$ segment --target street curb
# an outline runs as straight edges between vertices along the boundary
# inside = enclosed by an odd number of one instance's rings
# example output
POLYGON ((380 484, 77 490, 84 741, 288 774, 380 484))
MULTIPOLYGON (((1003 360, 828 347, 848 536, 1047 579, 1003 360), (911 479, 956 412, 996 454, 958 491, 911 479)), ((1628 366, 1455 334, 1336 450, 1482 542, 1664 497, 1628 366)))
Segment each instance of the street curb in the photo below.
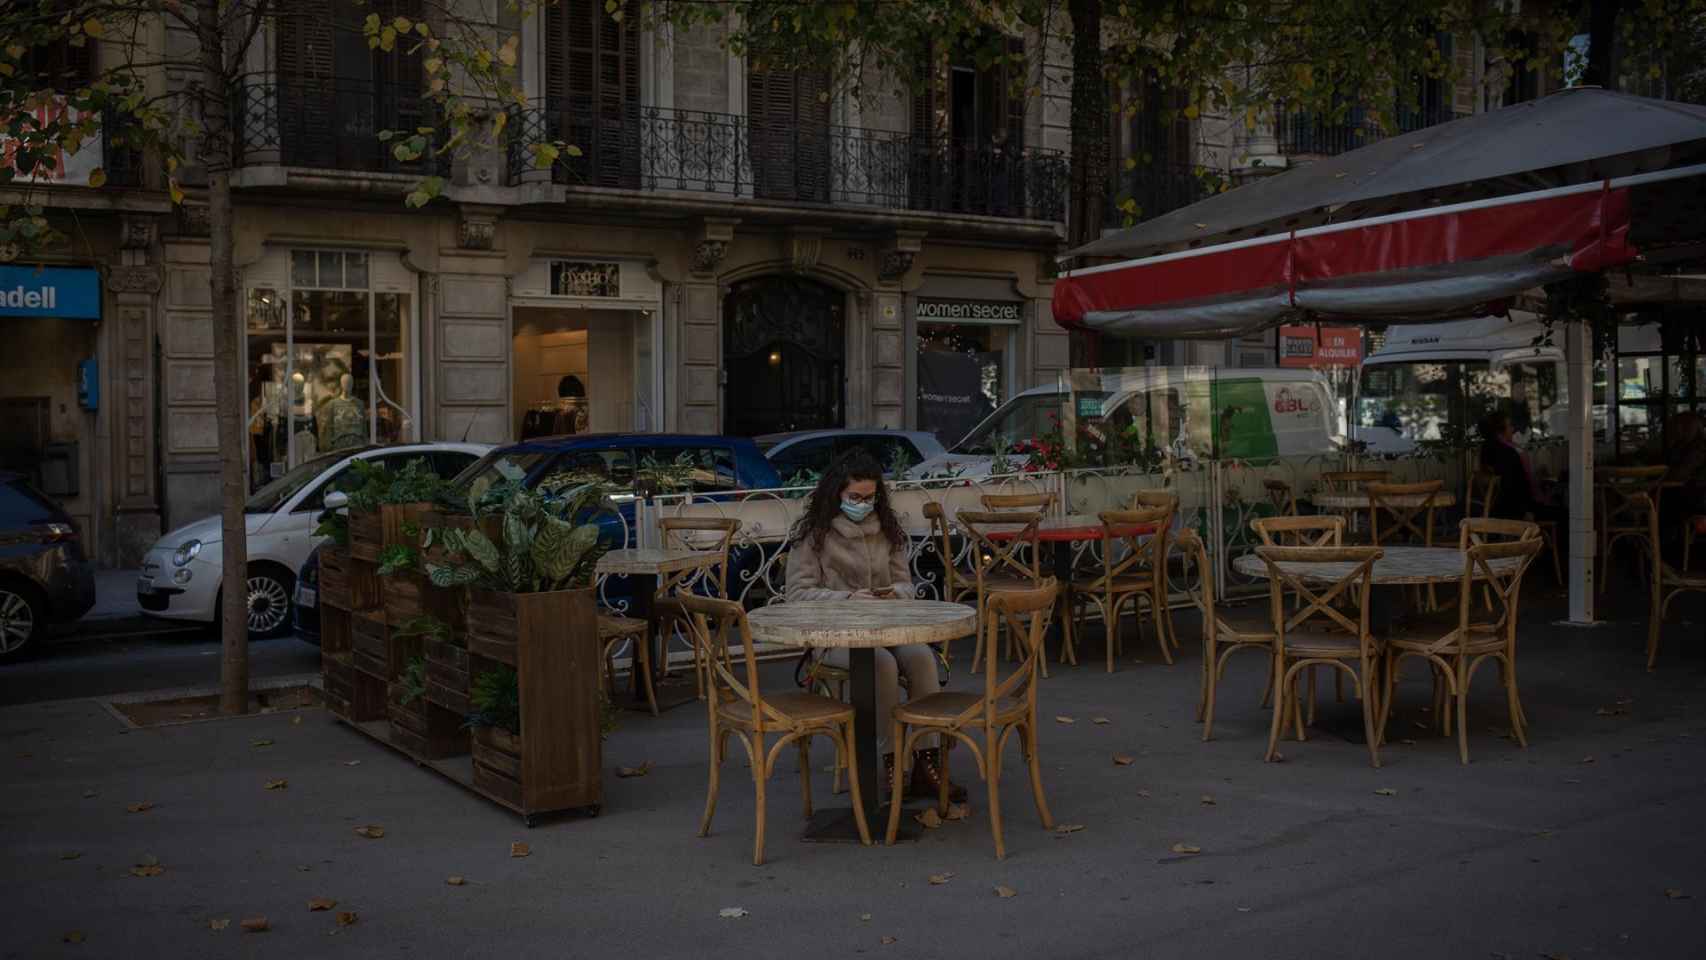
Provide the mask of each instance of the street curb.
MULTIPOLYGON (((111 716, 118 720, 129 730, 148 729, 277 715, 303 708, 267 713, 255 712, 236 715, 166 721, 145 726, 137 724, 113 704, 149 702, 218 695, 222 688, 217 685, 200 685, 121 694, 90 698, 74 698, 64 701, 44 701, 42 705, 92 700, 111 716)), ((249 692, 299 687, 308 687, 323 694, 321 673, 304 673, 264 678, 250 681, 249 692)))

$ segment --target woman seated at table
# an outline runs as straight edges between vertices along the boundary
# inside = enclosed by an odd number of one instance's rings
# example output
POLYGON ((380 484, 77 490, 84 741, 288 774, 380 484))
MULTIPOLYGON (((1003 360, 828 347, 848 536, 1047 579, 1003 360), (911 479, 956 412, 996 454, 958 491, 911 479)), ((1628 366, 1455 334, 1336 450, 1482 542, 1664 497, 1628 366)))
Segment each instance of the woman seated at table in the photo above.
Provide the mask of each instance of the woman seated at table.
POLYGON ((1508 415, 1501 411, 1495 411, 1484 418, 1480 426, 1483 442, 1480 454, 1481 465, 1498 477, 1499 484, 1491 515, 1503 519, 1564 520, 1565 513, 1549 501, 1536 480, 1528 453, 1514 443, 1514 431, 1508 415))
MULTIPOLYGON (((787 601, 914 599, 916 593, 908 571, 906 537, 890 505, 881 465, 864 449, 854 449, 831 464, 807 500, 804 513, 791 533, 785 576, 787 601)), ((894 758, 887 736, 900 692, 899 675, 904 671, 912 699, 927 696, 940 690, 935 654, 927 644, 875 649, 878 744, 883 753, 885 782, 892 782, 894 758)), ((939 755, 935 748, 914 753, 911 791, 935 797, 938 789, 939 755)), ((841 647, 822 654, 830 666, 848 669, 849 651, 841 647)), ((956 801, 964 801, 964 789, 951 786, 956 801)))

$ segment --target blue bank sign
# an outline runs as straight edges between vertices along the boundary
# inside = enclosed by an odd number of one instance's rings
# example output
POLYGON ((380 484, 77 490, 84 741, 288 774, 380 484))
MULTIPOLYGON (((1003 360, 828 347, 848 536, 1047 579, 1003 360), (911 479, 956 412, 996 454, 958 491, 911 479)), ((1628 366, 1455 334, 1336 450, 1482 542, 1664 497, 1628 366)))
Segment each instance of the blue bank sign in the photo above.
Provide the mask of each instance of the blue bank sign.
POLYGON ((0 267, 0 316, 25 317, 48 317, 98 320, 101 316, 101 285, 98 271, 93 269, 43 268, 24 266, 0 267))

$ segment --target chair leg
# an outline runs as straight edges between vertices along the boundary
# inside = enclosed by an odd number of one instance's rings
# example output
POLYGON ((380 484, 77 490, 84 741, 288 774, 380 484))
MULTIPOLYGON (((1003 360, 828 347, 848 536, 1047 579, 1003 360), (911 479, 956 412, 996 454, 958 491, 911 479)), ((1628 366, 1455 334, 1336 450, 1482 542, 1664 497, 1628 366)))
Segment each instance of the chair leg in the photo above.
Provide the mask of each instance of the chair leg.
POLYGON ((1375 712, 1378 707, 1379 696, 1374 692, 1369 676, 1378 670, 1377 665, 1365 663, 1358 684, 1363 687, 1362 708, 1366 740, 1370 754, 1372 767, 1380 768, 1379 747, 1380 743, 1375 724, 1375 712))
POLYGON ((1556 581, 1560 587, 1565 583, 1562 571, 1562 564, 1557 545, 1557 539, 1555 535, 1549 533, 1546 537, 1547 543, 1547 548, 1550 553, 1556 581))
MULTIPOLYGON (((1213 643, 1205 637, 1200 679, 1199 700, 1196 716, 1197 723, 1205 723, 1211 709, 1212 692, 1215 679, 1214 675, 1217 659, 1213 643)), ((1206 728, 1203 740, 1209 739, 1206 728)))
MULTIPOLYGON (((856 762, 853 724, 849 722, 843 727, 838 738, 838 750, 844 752, 848 760, 849 784, 856 825, 863 845, 869 846, 872 842, 869 826, 865 814, 860 785, 855 774, 856 762)), ((897 783, 899 774, 897 769, 897 783)))
MULTIPOLYGON (((653 673, 650 662, 649 639, 642 635, 634 638, 633 644, 635 655, 641 675, 641 680, 651 714, 654 718, 660 716, 656 700, 653 673)), ((665 658, 667 661, 667 639, 665 645, 665 658)))
POLYGON ((810 737, 803 736, 796 741, 798 750, 804 817, 809 819, 812 815, 811 778, 810 756, 809 745, 810 737))
MULTIPOLYGON (((841 777, 844 769, 851 771, 851 769, 847 764, 845 747, 838 741, 835 765, 832 774, 832 795, 838 795, 842 792, 841 777)), ((851 772, 849 778, 851 780, 851 772)))
POLYGON ((1259 706, 1269 708, 1273 702, 1273 697, 1275 688, 1273 675, 1274 667, 1274 659, 1271 655, 1268 659, 1268 673, 1263 686, 1263 697, 1259 706))
POLYGON ((1298 683, 1300 671, 1294 669, 1290 674, 1287 686, 1290 711, 1295 727, 1295 738, 1299 743, 1306 741, 1306 729, 1304 719, 1302 692, 1298 683))
MULTIPOLYGON (((1154 621, 1160 649, 1165 663, 1172 666, 1174 661, 1169 644, 1168 634, 1165 629, 1166 611, 1165 603, 1159 599, 1159 591, 1148 593, 1151 617, 1154 621)), ((1137 600, 1134 596, 1133 605, 1136 610, 1137 600)))
POLYGON ((1522 716, 1514 676, 1514 664, 1500 657, 1501 673, 1506 690, 1507 701, 1512 731, 1520 746, 1524 749, 1528 746, 1525 727, 1526 723, 1522 716))
MULTIPOLYGON (((1307 726, 1314 726, 1317 718, 1317 690, 1318 666, 1313 666, 1308 670, 1307 695, 1308 699, 1307 726)), ((1340 672, 1334 669, 1335 676, 1340 672)))
POLYGON ((1384 669, 1378 679, 1383 691, 1380 701, 1378 732, 1382 744, 1386 743, 1392 702, 1395 698, 1398 662, 1397 657, 1389 657, 1383 665, 1384 669))
POLYGON ((1457 686, 1454 707, 1460 753, 1460 763, 1468 766, 1469 760, 1467 741, 1467 730, 1466 709, 1469 679, 1468 667, 1469 663, 1468 659, 1460 656, 1457 663, 1457 686))
POLYGON ((986 782, 988 798, 988 814, 998 859, 1004 859, 1005 851, 1000 806, 1000 790, 1001 754, 997 745, 999 740, 990 732, 986 737, 987 747, 985 761, 987 777, 986 782))
POLYGON ((943 736, 942 743, 938 752, 940 765, 938 783, 937 811, 939 816, 945 817, 949 811, 950 801, 950 778, 949 773, 952 738, 943 736))
POLYGON ((766 792, 768 772, 762 735, 754 734, 752 738, 753 750, 753 774, 755 785, 755 799, 756 825, 753 862, 755 866, 762 866, 764 861, 765 831, 767 817, 766 792))
POLYGON ((699 832, 700 837, 708 837, 715 810, 718 793, 720 769, 722 758, 722 747, 726 740, 726 733, 713 724, 709 734, 710 745, 710 764, 706 803, 699 832))
MULTIPOLYGON (((898 833, 900 818, 904 801, 902 747, 906 732, 905 726, 896 720, 892 725, 890 744, 895 747, 896 757, 890 787, 892 791, 890 813, 885 836, 885 844, 890 845, 895 843, 898 833)), ((850 781, 855 779, 850 769, 850 781)))
POLYGON ((1106 656, 1106 672, 1110 674, 1114 672, 1115 650, 1119 635, 1120 625, 1120 608, 1113 595, 1109 594, 1099 603, 1104 615, 1105 646, 1106 656))
POLYGON ((1277 748, 1281 731, 1287 718, 1287 699, 1284 687, 1284 663, 1277 654, 1271 660, 1270 674, 1272 679, 1271 695, 1274 703, 1273 709, 1270 734, 1265 760, 1271 762, 1275 760, 1278 754, 1277 748))
POLYGON ((1041 778, 1040 760, 1035 729, 1035 716, 1027 721, 1022 733, 1021 744, 1025 752, 1025 758, 1028 764, 1033 797, 1043 829, 1052 829, 1054 825, 1052 815, 1047 806, 1041 778))

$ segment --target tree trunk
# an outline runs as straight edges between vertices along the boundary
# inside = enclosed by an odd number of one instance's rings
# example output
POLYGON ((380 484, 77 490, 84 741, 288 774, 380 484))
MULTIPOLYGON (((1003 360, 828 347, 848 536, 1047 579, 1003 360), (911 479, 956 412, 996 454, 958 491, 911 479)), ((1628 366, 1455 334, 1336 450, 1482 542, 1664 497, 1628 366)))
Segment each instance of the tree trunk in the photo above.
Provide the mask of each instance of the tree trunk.
POLYGON ((1074 246, 1098 239, 1101 234, 1106 202, 1107 180, 1106 176, 1108 108, 1101 43, 1103 9, 1101 0, 1069 0, 1068 8, 1073 34, 1073 76, 1070 107, 1072 139, 1069 227, 1069 238, 1074 246))
POLYGON ((1614 54, 1616 24, 1623 0, 1590 0, 1589 11, 1589 40, 1588 61, 1580 83, 1587 85, 1597 85, 1609 90, 1617 88, 1614 54))
POLYGON ((210 288, 212 309, 216 419, 220 450, 220 486, 222 531, 221 678, 220 710, 225 714, 245 713, 248 705, 248 662, 245 447, 239 390, 238 306, 234 281, 233 209, 230 179, 232 150, 227 103, 228 88, 220 0, 197 0, 197 28, 201 66, 200 114, 203 131, 199 158, 206 169, 210 232, 210 288))

